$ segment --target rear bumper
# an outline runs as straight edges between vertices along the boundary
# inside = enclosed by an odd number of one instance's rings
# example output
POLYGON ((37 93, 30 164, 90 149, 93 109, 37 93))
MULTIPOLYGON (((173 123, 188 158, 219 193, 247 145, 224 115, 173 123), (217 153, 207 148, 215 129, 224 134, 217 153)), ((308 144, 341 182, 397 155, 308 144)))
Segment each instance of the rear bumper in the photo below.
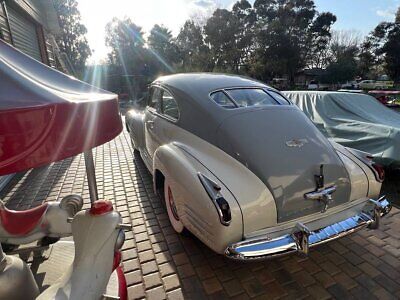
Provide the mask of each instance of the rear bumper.
POLYGON ((246 260, 265 259, 272 258, 296 252, 307 255, 310 247, 316 246, 353 233, 363 228, 367 227, 374 229, 378 227, 380 218, 389 213, 391 209, 391 203, 384 197, 377 200, 370 200, 369 209, 344 220, 327 226, 311 232, 305 225, 298 222, 291 234, 287 234, 273 239, 263 236, 246 240, 230 245, 225 251, 225 255, 230 258, 238 260, 246 260))

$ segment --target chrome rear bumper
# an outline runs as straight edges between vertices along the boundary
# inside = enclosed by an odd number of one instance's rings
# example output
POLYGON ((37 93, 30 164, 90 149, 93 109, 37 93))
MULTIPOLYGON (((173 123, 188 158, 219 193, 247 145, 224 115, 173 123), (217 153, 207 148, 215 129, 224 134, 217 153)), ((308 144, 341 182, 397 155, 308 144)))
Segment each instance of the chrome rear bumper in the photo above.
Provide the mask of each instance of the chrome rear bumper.
POLYGON ((227 257, 238 260, 245 260, 266 259, 280 256, 296 252, 307 255, 310 247, 313 247, 353 233, 363 228, 368 227, 374 229, 378 227, 380 218, 389 213, 391 209, 391 203, 384 197, 377 200, 370 200, 370 209, 344 220, 314 231, 310 231, 305 225, 298 223, 291 234, 287 234, 273 239, 263 236, 242 241, 231 245, 226 249, 225 254, 227 257))

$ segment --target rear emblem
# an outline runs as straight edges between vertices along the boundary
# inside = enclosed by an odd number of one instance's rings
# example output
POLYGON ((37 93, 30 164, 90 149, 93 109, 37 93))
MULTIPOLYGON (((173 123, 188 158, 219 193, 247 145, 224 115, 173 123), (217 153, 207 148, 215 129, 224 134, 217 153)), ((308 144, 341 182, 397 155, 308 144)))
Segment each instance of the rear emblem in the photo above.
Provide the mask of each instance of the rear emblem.
POLYGON ((308 140, 306 139, 295 139, 287 141, 286 140, 286 145, 289 147, 295 147, 299 148, 303 146, 304 146, 304 144, 308 143, 308 140))

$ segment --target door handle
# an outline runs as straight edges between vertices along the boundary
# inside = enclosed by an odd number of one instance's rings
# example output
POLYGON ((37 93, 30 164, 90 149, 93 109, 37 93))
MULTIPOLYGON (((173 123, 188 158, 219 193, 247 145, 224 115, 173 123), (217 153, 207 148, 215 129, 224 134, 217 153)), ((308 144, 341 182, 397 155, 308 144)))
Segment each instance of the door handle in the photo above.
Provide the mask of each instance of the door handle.
POLYGON ((149 129, 153 129, 154 127, 154 121, 147 121, 146 123, 149 129))

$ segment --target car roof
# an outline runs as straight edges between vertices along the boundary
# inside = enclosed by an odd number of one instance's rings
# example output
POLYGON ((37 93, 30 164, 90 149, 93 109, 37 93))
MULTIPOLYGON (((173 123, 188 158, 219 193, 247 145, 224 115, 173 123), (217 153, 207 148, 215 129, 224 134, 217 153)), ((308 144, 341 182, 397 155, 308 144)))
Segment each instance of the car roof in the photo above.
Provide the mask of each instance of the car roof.
POLYGON ((270 88, 269 86, 259 81, 247 77, 229 74, 211 73, 184 73, 180 74, 175 74, 161 77, 154 81, 153 84, 159 84, 183 91, 191 95, 203 95, 208 94, 213 91, 225 88, 240 87, 255 87, 270 88))

